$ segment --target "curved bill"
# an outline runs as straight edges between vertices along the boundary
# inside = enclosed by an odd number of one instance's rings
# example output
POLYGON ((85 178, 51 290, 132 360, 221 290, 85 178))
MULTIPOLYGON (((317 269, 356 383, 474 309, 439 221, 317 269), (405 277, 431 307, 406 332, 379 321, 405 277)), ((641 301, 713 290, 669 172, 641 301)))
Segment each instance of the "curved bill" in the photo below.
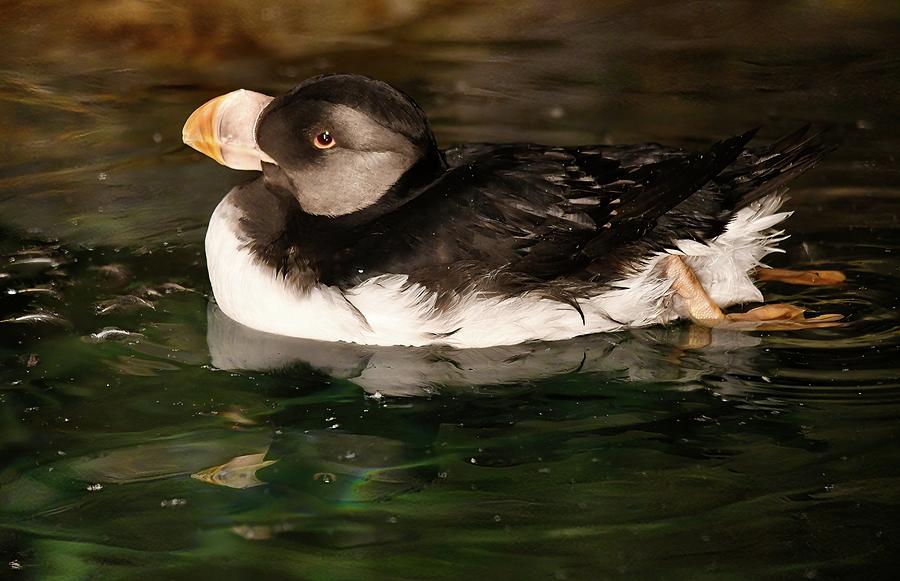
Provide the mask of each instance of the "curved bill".
POLYGON ((275 163, 270 157, 260 150, 256 142, 256 127, 260 114, 274 98, 266 95, 241 89, 215 98, 207 102, 192 113, 183 127, 183 139, 184 143, 210 157, 219 163, 233 169, 250 170, 262 170, 261 162, 275 163))

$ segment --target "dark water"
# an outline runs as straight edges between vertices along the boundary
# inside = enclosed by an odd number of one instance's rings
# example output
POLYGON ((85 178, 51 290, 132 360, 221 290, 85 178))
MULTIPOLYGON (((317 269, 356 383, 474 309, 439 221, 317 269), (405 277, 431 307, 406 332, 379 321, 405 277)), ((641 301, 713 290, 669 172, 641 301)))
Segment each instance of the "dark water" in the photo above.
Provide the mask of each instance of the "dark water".
POLYGON ((177 6, 136 0, 128 3, 6 3, 0 17, 0 507, 0 576, 26 579, 599 579, 895 579, 900 545, 900 298, 900 133, 900 4, 881 3, 611 2, 598 7, 528 1, 514 7, 464 3, 339 2, 301 8, 293 3, 194 2, 177 6), (843 328, 792 333, 706 334, 685 324, 555 343, 473 351, 385 349, 282 340, 237 329, 210 306, 202 246, 207 215, 230 186, 247 176, 219 167, 180 145, 180 125, 196 104, 239 87, 277 94, 308 75, 333 70, 367 73, 402 86, 426 107, 442 144, 466 141, 533 141, 559 144, 658 141, 694 148, 762 123, 761 140, 773 139, 807 121, 829 124, 843 147, 794 186, 787 252, 769 261, 776 266, 840 268, 849 275, 845 286, 813 289, 766 284, 766 297, 848 316, 843 328))

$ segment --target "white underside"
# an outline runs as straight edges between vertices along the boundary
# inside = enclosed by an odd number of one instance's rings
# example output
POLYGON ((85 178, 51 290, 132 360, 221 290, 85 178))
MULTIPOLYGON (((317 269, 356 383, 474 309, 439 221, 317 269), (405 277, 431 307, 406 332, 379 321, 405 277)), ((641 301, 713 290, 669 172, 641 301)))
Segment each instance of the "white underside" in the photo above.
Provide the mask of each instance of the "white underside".
POLYGON ((765 255, 777 251, 774 245, 784 236, 772 228, 791 214, 779 211, 783 198, 775 194, 738 211, 723 234, 705 243, 687 240, 677 241, 671 250, 652 255, 636 268, 636 274, 615 282, 612 289, 580 302, 585 321, 571 306, 527 295, 504 299, 485 297, 476 292, 460 297, 450 308, 434 311, 434 297, 418 285, 406 286, 407 275, 397 273, 374 277, 346 291, 323 285, 301 292, 253 256, 235 230, 240 215, 227 196, 218 206, 210 221, 206 239, 207 264, 215 298, 222 311, 236 321, 254 329, 285 336, 376 345, 411 345, 444 344, 460 348, 511 345, 534 340, 560 340, 582 335, 669 322, 684 314, 658 264, 672 253, 684 257, 714 301, 722 308, 741 303, 762 301, 762 296, 749 276, 765 255))

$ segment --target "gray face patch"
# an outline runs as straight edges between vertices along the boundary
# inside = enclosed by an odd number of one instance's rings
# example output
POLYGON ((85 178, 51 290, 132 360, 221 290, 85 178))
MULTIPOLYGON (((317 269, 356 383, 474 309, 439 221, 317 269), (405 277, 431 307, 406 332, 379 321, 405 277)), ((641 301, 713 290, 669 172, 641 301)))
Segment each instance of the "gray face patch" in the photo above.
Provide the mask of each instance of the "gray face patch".
POLYGON ((295 188, 295 194, 300 205, 305 212, 318 215, 337 216, 351 213, 376 203, 415 161, 407 154, 390 151, 369 151, 338 149, 326 153, 328 158, 324 163, 312 165, 301 172, 287 172, 295 188))
POLYGON ((330 130, 340 140, 337 144, 345 149, 351 149, 367 151, 390 151, 415 155, 415 148, 406 137, 380 124, 367 115, 352 108, 344 105, 328 103, 322 123, 322 129, 330 130))
POLYGON ((305 121, 291 139, 298 141, 289 149, 268 152, 290 181, 291 188, 302 209, 307 213, 328 216, 339 216, 354 212, 376 203, 418 159, 420 154, 415 146, 403 135, 380 124, 367 115, 347 106, 322 102, 317 115, 305 121), (313 145, 316 135, 327 130, 336 144, 328 149, 316 149, 313 145))

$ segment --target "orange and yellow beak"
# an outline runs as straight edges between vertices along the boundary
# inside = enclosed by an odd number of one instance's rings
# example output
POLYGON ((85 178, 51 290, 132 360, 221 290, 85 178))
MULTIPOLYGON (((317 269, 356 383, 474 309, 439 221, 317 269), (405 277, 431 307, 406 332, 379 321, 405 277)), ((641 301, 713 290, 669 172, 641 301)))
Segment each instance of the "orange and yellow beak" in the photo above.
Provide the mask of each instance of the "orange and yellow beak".
POLYGON ((259 149, 256 140, 256 127, 261 113, 273 98, 263 94, 245 90, 238 90, 215 98, 207 102, 192 113, 184 125, 182 135, 185 144, 210 157, 219 163, 233 169, 252 170, 261 170, 261 162, 275 163, 270 157, 259 149))

